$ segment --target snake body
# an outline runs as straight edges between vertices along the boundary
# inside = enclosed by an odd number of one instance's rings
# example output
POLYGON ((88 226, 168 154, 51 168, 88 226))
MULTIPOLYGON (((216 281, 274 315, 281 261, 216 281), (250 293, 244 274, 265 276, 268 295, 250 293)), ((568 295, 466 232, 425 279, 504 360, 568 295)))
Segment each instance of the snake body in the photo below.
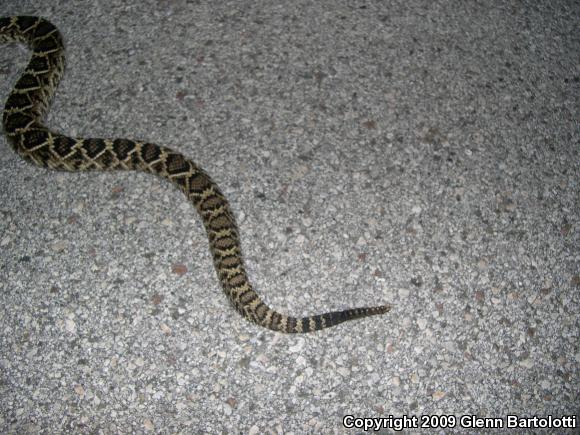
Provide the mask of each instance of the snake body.
POLYGON ((7 99, 3 114, 4 131, 9 143, 22 158, 39 166, 69 171, 110 170, 138 170, 154 174, 170 181, 183 191, 200 215, 206 230, 215 268, 224 291, 236 310, 246 319, 271 330, 287 333, 302 333, 320 330, 354 319, 385 313, 391 309, 389 305, 350 309, 298 318, 279 313, 268 306, 253 289, 248 279, 243 263, 239 233, 228 201, 208 174, 192 161, 172 149, 146 142, 126 139, 74 138, 52 131, 41 121, 48 110, 51 99, 63 74, 65 65, 64 47, 61 34, 53 24, 41 17, 20 16, 0 18, 0 43, 14 41, 26 44, 32 52, 32 57, 7 99))

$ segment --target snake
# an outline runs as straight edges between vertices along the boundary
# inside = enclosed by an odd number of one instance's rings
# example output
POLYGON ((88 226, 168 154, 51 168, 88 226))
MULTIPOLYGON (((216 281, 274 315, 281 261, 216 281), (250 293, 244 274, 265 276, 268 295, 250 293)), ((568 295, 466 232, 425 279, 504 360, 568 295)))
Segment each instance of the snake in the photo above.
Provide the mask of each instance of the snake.
POLYGON ((215 269, 224 292, 236 311, 249 321, 271 330, 283 333, 304 333, 322 330, 351 320, 387 313, 392 307, 387 304, 378 306, 354 308, 301 317, 295 317, 280 313, 268 306, 251 285, 244 266, 239 232, 229 203, 218 186, 203 169, 182 154, 170 148, 143 141, 118 138, 111 139, 91 138, 73 138, 50 129, 43 122, 51 101, 65 70, 65 50, 61 33, 50 21, 41 17, 29 16, 0 17, 0 43, 16 42, 26 45, 31 52, 31 58, 7 98, 2 116, 4 133, 12 148, 25 160, 38 166, 62 171, 135 170, 153 174, 168 180, 178 187, 193 205, 200 216, 206 231, 215 269))

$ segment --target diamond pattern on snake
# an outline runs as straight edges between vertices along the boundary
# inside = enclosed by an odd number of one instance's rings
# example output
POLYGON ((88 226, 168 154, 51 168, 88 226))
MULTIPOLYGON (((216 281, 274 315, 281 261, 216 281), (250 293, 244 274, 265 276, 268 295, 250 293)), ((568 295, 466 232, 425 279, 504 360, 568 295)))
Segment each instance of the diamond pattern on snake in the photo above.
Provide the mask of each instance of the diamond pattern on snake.
POLYGON ((203 221, 218 278, 226 295, 235 309, 246 319, 266 328, 283 333, 303 333, 321 330, 350 320, 387 313, 390 309, 390 305, 349 309, 297 318, 280 313, 267 305, 254 290, 248 278, 244 267, 238 228, 228 202, 216 184, 204 170, 182 154, 169 148, 142 141, 125 139, 73 138, 49 129, 43 122, 52 97, 63 74, 65 65, 65 51, 61 35, 55 26, 43 18, 28 16, 0 18, 0 43, 15 41, 26 44, 32 52, 31 59, 7 99, 3 113, 4 132, 13 149, 24 159, 39 166, 68 171, 113 170, 139 170, 165 178, 178 187, 195 207, 203 221))

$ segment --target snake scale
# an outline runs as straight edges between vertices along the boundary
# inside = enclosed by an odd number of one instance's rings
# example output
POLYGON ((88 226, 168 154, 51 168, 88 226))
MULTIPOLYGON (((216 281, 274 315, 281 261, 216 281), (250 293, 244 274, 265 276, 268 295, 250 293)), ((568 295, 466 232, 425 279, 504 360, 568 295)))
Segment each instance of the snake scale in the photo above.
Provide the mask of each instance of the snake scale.
POLYGON ((215 268, 224 291, 236 310, 246 319, 271 330, 287 333, 304 333, 324 329, 349 320, 386 313, 391 309, 389 305, 350 309, 298 318, 285 315, 270 308, 253 289, 249 281, 244 267, 238 230, 228 201, 208 174, 193 162, 174 150, 146 142, 124 139, 72 138, 51 130, 43 124, 43 118, 48 110, 51 99, 63 74, 65 65, 64 47, 61 34, 55 26, 43 18, 28 16, 0 17, 0 43, 15 41, 26 44, 32 52, 31 59, 7 99, 3 114, 4 131, 9 143, 22 158, 39 166, 69 171, 108 170, 138 170, 154 174, 170 181, 182 190, 198 211, 206 230, 215 268))

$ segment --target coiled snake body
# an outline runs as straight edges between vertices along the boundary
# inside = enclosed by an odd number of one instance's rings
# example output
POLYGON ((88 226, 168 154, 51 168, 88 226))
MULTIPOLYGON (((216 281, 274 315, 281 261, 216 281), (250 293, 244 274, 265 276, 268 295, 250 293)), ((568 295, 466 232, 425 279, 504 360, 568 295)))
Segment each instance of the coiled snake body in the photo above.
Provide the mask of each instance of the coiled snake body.
POLYGON ((230 206, 214 181, 196 164, 179 153, 168 148, 145 142, 123 139, 73 138, 52 131, 43 124, 42 120, 49 107, 50 100, 64 71, 65 59, 62 38, 57 28, 44 18, 21 16, 0 18, 0 42, 18 41, 26 44, 32 50, 32 57, 23 74, 17 81, 6 102, 3 114, 4 132, 10 144, 21 157, 39 166, 69 171, 106 170, 139 170, 157 175, 167 179, 179 187, 195 207, 200 215, 206 230, 216 271, 225 293, 237 311, 245 318, 271 330, 289 333, 300 333, 320 330, 353 319, 385 313, 390 310, 390 305, 350 309, 298 318, 281 314, 267 306, 253 289, 248 279, 244 268, 238 231, 230 206))

